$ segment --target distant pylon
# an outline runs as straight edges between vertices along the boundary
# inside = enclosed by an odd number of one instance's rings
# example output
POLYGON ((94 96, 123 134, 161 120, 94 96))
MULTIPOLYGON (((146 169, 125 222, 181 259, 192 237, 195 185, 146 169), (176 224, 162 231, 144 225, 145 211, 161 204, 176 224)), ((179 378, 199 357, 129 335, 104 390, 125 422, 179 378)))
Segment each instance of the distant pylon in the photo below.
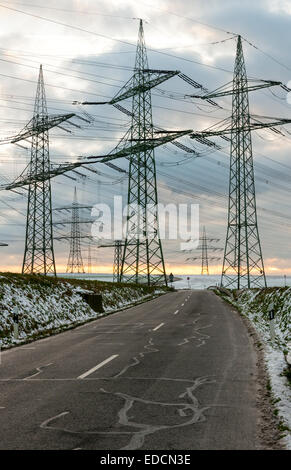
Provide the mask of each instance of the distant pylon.
POLYGON ((257 222, 255 190, 253 162, 248 93, 248 83, 244 60, 241 38, 238 35, 236 57, 234 70, 233 83, 232 114, 232 128, 231 139, 230 162, 229 200, 228 213, 228 223, 221 282, 223 286, 231 288, 256 287, 265 287, 266 283, 263 260, 257 222))
POLYGON ((206 274, 209 275, 208 258, 207 245, 206 230, 204 225, 203 229, 202 242, 202 260, 201 273, 202 275, 206 274))
MULTIPOLYGON (((121 280, 136 283, 144 282, 150 285, 162 283, 167 284, 161 240, 159 236, 157 207, 158 201, 154 149, 145 149, 130 157, 128 189, 128 200, 127 231, 122 260, 121 273, 121 280)), ((142 20, 140 20, 138 40, 133 79, 133 86, 140 90, 132 99, 132 112, 131 135, 132 145, 143 142, 154 137, 153 130, 151 96, 151 91, 143 88, 144 81, 149 80, 148 63, 142 20)))
POLYGON ((89 239, 88 248, 88 273, 91 273, 92 271, 92 265, 91 248, 91 242, 89 239))
MULTIPOLYGON (((22 273, 50 274, 56 275, 55 261, 53 243, 52 213, 51 200, 51 186, 50 179, 45 179, 47 180, 34 182, 29 185, 27 209, 26 234, 22 273)), ((31 156, 29 171, 30 176, 44 174, 50 173, 49 140, 48 130, 36 135, 32 135, 31 156)), ((46 100, 43 76, 42 65, 40 67, 32 122, 32 126, 36 128, 47 123, 48 117, 46 100)))
POLYGON ((71 236, 70 239, 70 250, 69 255, 66 272, 73 273, 85 273, 81 251, 81 246, 79 218, 79 205, 77 199, 77 192, 75 186, 74 193, 74 198, 72 206, 71 236))
MULTIPOLYGON (((193 250, 191 248, 190 251, 194 251, 194 256, 186 258, 186 261, 201 261, 201 275, 209 275, 209 262, 221 260, 219 256, 215 256, 215 252, 222 251, 222 248, 214 245, 208 245, 208 242, 218 242, 220 239, 212 237, 207 237, 206 230, 205 226, 203 226, 203 230, 202 235, 199 239, 199 246, 193 250), (212 254, 209 257, 209 251, 212 254), (214 251, 214 256, 212 255, 214 251), (201 251, 201 254, 198 253, 201 251)), ((189 251, 186 248, 185 252, 189 251)))
POLYGON ((113 273, 113 282, 121 282, 121 274, 122 256, 122 250, 123 244, 121 240, 115 240, 114 254, 113 273))
POLYGON ((114 247, 114 251, 113 270, 113 282, 121 282, 121 277, 122 257, 122 247, 124 247, 125 243, 121 240, 115 240, 114 243, 108 243, 103 245, 99 245, 99 248, 105 248, 114 247))

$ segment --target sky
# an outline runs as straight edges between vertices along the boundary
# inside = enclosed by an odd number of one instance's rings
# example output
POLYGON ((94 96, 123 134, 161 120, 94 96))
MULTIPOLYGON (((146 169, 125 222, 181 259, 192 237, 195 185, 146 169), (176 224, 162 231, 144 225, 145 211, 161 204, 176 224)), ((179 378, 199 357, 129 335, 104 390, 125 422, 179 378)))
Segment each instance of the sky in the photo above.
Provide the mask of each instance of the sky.
MULTIPOLYGON (((246 67, 249 78, 277 80, 287 84, 291 78, 291 2, 286 0, 230 1, 209 0, 158 1, 106 0, 53 0, 48 3, 38 0, 0 1, 0 140, 16 134, 32 118, 39 66, 43 65, 49 114, 75 112, 84 117, 89 113, 92 122, 76 121, 82 128, 74 128, 70 134, 62 129, 50 130, 50 158, 53 163, 72 162, 79 156, 98 155, 110 152, 126 132, 130 124, 129 117, 109 105, 84 107, 71 105, 73 101, 106 101, 113 97, 133 74, 139 18, 143 18, 149 65, 152 69, 179 70, 212 91, 232 80, 237 34, 242 34, 246 67)), ((201 230, 205 225, 208 236, 220 240, 211 246, 224 247, 227 224, 229 166, 229 143, 220 140, 221 150, 216 151, 184 137, 180 142, 194 147, 202 156, 194 159, 169 143, 155 151, 159 202, 199 204, 201 230)), ((264 130, 252 132, 258 220, 263 256, 267 274, 291 274, 291 207, 290 202, 291 182, 291 128, 286 124, 283 136, 264 130)), ((222 108, 213 108, 200 100, 188 98, 195 89, 175 76, 152 91, 153 116, 154 124, 166 129, 204 129, 228 117, 231 112, 231 96, 217 99, 222 108)), ((75 186, 79 202, 89 206, 101 203, 112 206, 114 195, 127 195, 127 176, 100 164, 95 167, 99 174, 83 170, 52 179, 52 203, 54 209, 71 205, 75 186)), ((9 247, 1 247, 1 270, 20 271, 23 257, 26 219, 27 190, 0 192, 0 241, 8 243, 9 247)), ((291 109, 284 91, 278 87, 249 93, 251 114, 289 118, 291 109)), ((22 142, 21 147, 10 144, 0 145, 0 185, 12 181, 24 170, 30 159, 30 142, 22 142)), ((164 240, 163 247, 167 272, 198 274, 201 268, 199 261, 185 261, 190 255, 180 252, 180 240, 164 240)), ((93 248, 93 269, 99 272, 112 272, 113 248, 93 248)), ((55 252, 58 272, 64 272, 69 252, 69 242, 55 240, 55 252)), ((54 222, 66 222, 55 226, 55 237, 69 234, 70 211, 54 211, 54 222)), ((209 272, 221 273, 221 261, 212 261, 209 272)), ((82 252, 86 269, 89 244, 83 239, 82 252)), ((90 232, 90 225, 82 224, 83 236, 90 232)), ((87 221, 90 213, 85 208, 80 217, 87 221)), ((129 162, 119 160, 118 164, 127 171, 129 162)), ((131 99, 121 103, 130 110, 131 99)))

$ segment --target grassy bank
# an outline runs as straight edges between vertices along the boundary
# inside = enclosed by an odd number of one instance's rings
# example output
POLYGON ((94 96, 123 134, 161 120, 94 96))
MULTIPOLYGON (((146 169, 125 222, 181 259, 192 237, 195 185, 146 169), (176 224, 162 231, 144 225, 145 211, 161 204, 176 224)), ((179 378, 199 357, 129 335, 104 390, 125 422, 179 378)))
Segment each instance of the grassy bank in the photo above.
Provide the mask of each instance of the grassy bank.
POLYGON ((92 280, 67 279, 48 277, 37 275, 26 275, 7 273, 0 273, 0 339, 4 348, 20 342, 28 341, 57 332, 113 312, 131 305, 148 300, 167 291, 167 288, 145 286, 129 284, 117 284, 92 280), (104 313, 96 313, 82 298, 80 294, 85 292, 102 295, 104 313), (16 306, 19 313, 19 341, 13 339, 13 311, 16 306))

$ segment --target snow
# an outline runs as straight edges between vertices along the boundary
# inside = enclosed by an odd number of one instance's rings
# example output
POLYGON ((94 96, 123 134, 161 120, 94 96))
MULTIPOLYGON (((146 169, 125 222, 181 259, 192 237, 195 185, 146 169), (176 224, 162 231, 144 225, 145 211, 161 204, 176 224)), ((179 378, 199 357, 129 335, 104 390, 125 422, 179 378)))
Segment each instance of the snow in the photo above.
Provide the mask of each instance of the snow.
POLYGON ((2 276, 0 284, 0 340, 2 348, 8 347, 14 344, 20 344, 29 340, 50 334, 54 331, 62 330, 71 326, 85 322, 127 307, 161 294, 166 292, 159 288, 153 289, 149 293, 146 288, 129 287, 106 284, 100 286, 100 292, 96 291, 96 283, 93 290, 86 289, 79 285, 73 285, 66 281, 52 282, 43 278, 30 280, 16 275, 2 276), (91 293, 93 292, 102 294, 102 300, 104 312, 100 313, 95 312, 82 298, 81 293, 91 293), (19 314, 19 340, 14 339, 13 332, 13 313, 16 309, 19 314))
MULTIPOLYGON (((291 431, 291 390, 287 383, 287 379, 282 375, 282 371, 286 365, 284 358, 281 351, 274 349, 270 346, 266 344, 265 351, 265 355, 267 367, 271 383, 272 391, 275 400, 280 400, 276 402, 276 407, 279 411, 279 415, 281 419, 288 427, 291 431)), ((291 432, 284 431, 284 435, 285 433, 284 441, 287 448, 291 451, 291 432)))

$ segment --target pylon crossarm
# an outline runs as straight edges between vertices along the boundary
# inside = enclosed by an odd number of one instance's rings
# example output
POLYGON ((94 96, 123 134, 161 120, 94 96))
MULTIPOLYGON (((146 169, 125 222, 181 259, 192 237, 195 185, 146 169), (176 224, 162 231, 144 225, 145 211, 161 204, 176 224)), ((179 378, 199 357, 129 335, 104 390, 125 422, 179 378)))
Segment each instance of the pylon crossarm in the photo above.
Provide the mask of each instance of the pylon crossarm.
POLYGON ((183 131, 168 131, 167 135, 154 138, 150 139, 131 139, 132 145, 119 150, 114 154, 112 153, 108 155, 99 157, 93 156, 89 156, 87 160, 93 159, 100 158, 99 162, 104 163, 118 158, 125 157, 137 154, 140 152, 146 152, 147 150, 151 150, 166 143, 173 141, 178 138, 191 133, 193 130, 185 130, 183 131))
POLYGON ((118 102, 149 90, 155 87, 171 78, 180 73, 179 71, 173 71, 153 70, 145 69, 140 72, 145 74, 146 79, 143 83, 136 86, 132 86, 133 79, 132 77, 128 83, 117 93, 109 103, 110 104, 114 104, 118 102), (148 78, 153 76, 153 78, 148 79, 148 78))
MULTIPOLYGON (((72 225, 71 224, 75 222, 72 222, 70 219, 69 221, 65 221, 53 222, 53 225, 64 225, 68 224, 72 225)), ((93 219, 89 220, 91 219, 85 220, 87 219, 83 220, 82 219, 78 220, 78 223, 88 224, 93 222, 94 221, 93 219)), ((77 206, 77 209, 82 209, 81 207, 77 206)))
MULTIPOLYGON (((32 174, 23 175, 11 183, 2 185, 0 186, 0 190, 8 190, 28 185, 35 182, 45 181, 54 177, 65 173, 83 165, 88 165, 88 163, 106 163, 118 158, 130 156, 144 151, 153 149, 166 143, 171 142, 178 138, 191 133, 193 130, 186 130, 184 131, 167 131, 167 135, 151 139, 143 140, 139 141, 128 147, 111 154, 103 156, 91 156, 87 157, 87 160, 69 164, 61 164, 56 166, 52 165, 51 167, 51 171, 32 174)), ((86 158, 81 156, 77 158, 86 158)))
MULTIPOLYGON (((170 143, 181 149, 189 153, 193 153, 198 154, 195 150, 179 142, 175 139, 187 134, 192 131, 168 131, 161 128, 155 126, 154 129, 155 133, 163 135, 163 134, 168 136, 163 142, 163 144, 170 143), (169 135, 173 135, 173 140, 168 139, 169 135), (175 133, 177 133, 177 137, 175 137, 175 133)), ((127 157, 125 158, 130 159, 131 154, 138 153, 139 149, 138 147, 133 147, 132 145, 133 139, 131 139, 131 134, 129 130, 118 143, 116 147, 108 154, 108 157, 115 156, 119 155, 119 152, 125 150, 130 152, 126 155, 120 155, 127 157), (129 146, 131 142, 131 148, 129 146)), ((108 161, 102 161, 107 165, 120 172, 126 173, 126 170, 121 169, 108 161)), ((149 142, 149 138, 147 141, 142 140, 144 146, 144 142, 149 142)), ((143 151, 148 149, 143 147, 141 150, 143 151)), ((157 139, 156 142, 161 145, 157 139)), ((94 158, 94 155, 88 158, 94 158)), ((139 164, 144 165, 144 162, 139 164)), ((137 139, 134 140, 137 141, 137 139)), ((150 141, 153 142, 153 140, 150 141)))
POLYGON ((154 87, 179 74, 179 71, 171 71, 155 70, 145 69, 140 71, 146 78, 143 83, 137 86, 133 86, 133 76, 110 101, 106 102, 90 102, 86 101, 84 102, 80 102, 74 101, 73 104, 90 105, 96 105, 109 104, 113 105, 121 101, 139 94, 149 90, 154 87), (152 78, 153 74, 155 76, 152 78))
MULTIPOLYGON (((113 244, 104 244, 102 245, 98 245, 97 248, 103 248, 114 247, 117 245, 113 244)), ((120 246, 124 246, 125 244, 125 242, 121 242, 121 240, 119 244, 120 246)), ((135 246, 135 243, 127 243, 127 247, 128 246, 130 245, 135 246)))
MULTIPOLYGON (((201 155, 194 149, 178 141, 174 140, 175 141, 171 141, 170 143, 175 146, 187 153, 193 154, 199 156, 201 155)), ((169 131, 167 131, 162 128, 155 126, 154 127, 154 132, 166 133, 169 131)))
MULTIPOLYGON (((64 210, 69 211, 72 209, 72 206, 65 206, 63 207, 59 207, 51 209, 54 211, 60 211, 64 210)), ((81 209, 92 209, 93 206, 91 205, 78 204, 78 207, 81 209)))
POLYGON ((13 182, 8 184, 0 185, 0 190, 10 190, 19 187, 23 187, 35 183, 45 181, 59 175, 61 175, 66 172, 70 171, 82 165, 82 162, 71 164, 62 164, 55 166, 51 164, 51 171, 47 172, 43 172, 31 174, 28 171, 25 175, 24 173, 13 182))
MULTIPOLYGON (((220 238, 208 237, 203 238, 208 241, 217 241, 215 242, 220 241, 220 238)), ((200 241, 200 238, 189 238, 186 240, 186 244, 187 243, 191 241, 192 242, 196 241, 200 241)))
MULTIPOLYGON (((53 237, 55 238, 53 239, 59 241, 62 240, 67 240, 72 239, 72 236, 70 235, 66 236, 53 237)), ((93 237, 88 235, 86 236, 81 236, 78 238, 82 239, 86 239, 93 240, 93 237)))
MULTIPOLYGON (((83 165, 83 169, 85 169, 99 176, 103 176, 108 177, 108 175, 87 165, 83 165)), ((119 172, 120 173, 126 173, 126 170, 124 170, 121 168, 113 164, 109 164, 111 163, 109 161, 106 165, 111 168, 119 172)), ((114 177, 115 180, 118 181, 120 180, 120 177, 114 177)))
POLYGON ((276 126, 279 126, 291 123, 291 119, 283 119, 277 118, 278 120, 267 123, 259 122, 248 123, 241 126, 237 126, 229 127, 219 130, 211 130, 191 133, 189 138, 198 140, 202 138, 202 139, 213 136, 222 136, 226 134, 232 134, 242 132, 248 132, 261 129, 268 128, 272 128, 276 126))
POLYGON ((1 144, 4 143, 16 143, 20 141, 47 131, 52 128, 58 126, 63 122, 68 120, 75 116, 76 115, 73 113, 55 116, 50 116, 44 119, 39 119, 36 125, 34 117, 29 122, 16 136, 8 138, 1 140, 1 144))
MULTIPOLYGON (((208 250, 219 251, 223 250, 225 248, 212 246, 207 246, 207 248, 208 250)), ((204 248, 201 246, 199 247, 198 247, 194 249, 186 250, 181 250, 184 252, 189 252, 197 250, 201 250, 204 248)), ((208 239, 204 240, 207 241, 207 240, 208 239)))
POLYGON ((232 95, 240 91, 245 92, 249 92, 257 90, 274 86, 279 86, 284 87, 281 81, 263 80, 255 80, 249 79, 246 84, 245 82, 239 87, 234 87, 232 81, 213 91, 204 95, 186 95, 193 98, 198 98, 204 100, 208 100, 214 98, 228 96, 232 95), (230 84, 230 88, 226 88, 229 86, 230 84))

